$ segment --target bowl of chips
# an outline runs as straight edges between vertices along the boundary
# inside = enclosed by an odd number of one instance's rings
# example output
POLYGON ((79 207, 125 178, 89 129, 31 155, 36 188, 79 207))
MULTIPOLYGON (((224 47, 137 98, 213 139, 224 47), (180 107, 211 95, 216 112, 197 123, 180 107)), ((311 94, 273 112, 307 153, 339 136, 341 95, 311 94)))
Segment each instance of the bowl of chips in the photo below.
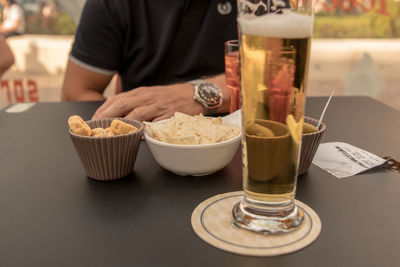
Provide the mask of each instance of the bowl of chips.
POLYGON ((105 181, 118 179, 129 175, 133 170, 143 133, 144 126, 141 122, 134 120, 122 118, 114 119, 110 118, 104 119, 97 119, 88 121, 84 121, 81 117, 76 115, 69 117, 68 122, 70 129, 69 134, 88 177, 97 180, 105 181))
POLYGON ((169 119, 157 122, 144 122, 145 125, 144 136, 148 146, 155 160, 164 168, 179 175, 188 176, 201 176, 213 173, 223 168, 231 162, 240 144, 241 138, 241 133, 240 126, 236 124, 225 124, 221 118, 205 117, 201 114, 196 116, 192 116, 177 112, 169 119))

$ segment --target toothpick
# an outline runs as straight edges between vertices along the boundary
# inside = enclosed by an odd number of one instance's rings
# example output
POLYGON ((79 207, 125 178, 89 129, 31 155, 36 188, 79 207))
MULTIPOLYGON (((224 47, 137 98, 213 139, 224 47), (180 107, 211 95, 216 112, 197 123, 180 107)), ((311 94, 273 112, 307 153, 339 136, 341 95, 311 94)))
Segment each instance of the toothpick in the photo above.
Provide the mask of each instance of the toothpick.
POLYGON ((334 92, 333 90, 323 110, 317 125, 316 127, 318 130, 320 126, 323 118, 327 109, 327 108, 334 93, 334 92))

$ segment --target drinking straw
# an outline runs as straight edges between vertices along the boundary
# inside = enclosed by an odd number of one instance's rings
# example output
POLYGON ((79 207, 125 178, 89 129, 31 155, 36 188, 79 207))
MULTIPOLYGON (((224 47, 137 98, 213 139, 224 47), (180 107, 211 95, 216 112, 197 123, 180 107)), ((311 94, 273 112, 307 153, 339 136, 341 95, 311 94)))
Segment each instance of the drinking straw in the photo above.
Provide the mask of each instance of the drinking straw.
POLYGON ((334 93, 334 92, 333 90, 323 110, 317 125, 316 127, 318 130, 320 126, 323 118, 327 109, 327 108, 334 93))

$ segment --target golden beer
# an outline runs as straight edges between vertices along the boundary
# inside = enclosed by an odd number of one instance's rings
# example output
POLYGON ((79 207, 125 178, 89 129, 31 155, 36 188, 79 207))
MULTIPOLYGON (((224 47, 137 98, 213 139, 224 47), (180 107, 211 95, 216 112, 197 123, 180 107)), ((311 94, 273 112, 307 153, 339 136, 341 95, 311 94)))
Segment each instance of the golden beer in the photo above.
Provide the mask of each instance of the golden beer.
POLYGON ((262 201, 287 201, 294 198, 295 188, 295 183, 301 136, 293 136, 286 121, 287 116, 292 115, 296 124, 289 126, 301 128, 304 114, 304 93, 306 85, 309 56, 310 38, 291 39, 246 35, 242 35, 241 59, 242 58, 241 72, 244 73, 241 83, 243 100, 243 128, 245 132, 243 158, 243 182, 244 190, 251 199, 262 201), (290 66, 294 73, 287 73, 286 77, 291 80, 289 88, 282 89, 277 97, 271 92, 274 88, 270 80, 274 78, 273 68, 286 65, 290 66), (262 138, 262 134, 258 133, 258 138, 253 138, 246 130, 251 124, 261 125, 262 123, 271 125, 262 126, 268 128, 275 127, 288 128, 283 132, 288 134, 286 138, 277 136, 262 138), (292 55, 287 51, 293 51, 292 55), (280 125, 272 122, 280 123, 280 125))
POLYGON ((233 208, 234 223, 240 227, 259 232, 270 233, 291 231, 303 221, 303 214, 294 204, 299 156, 304 116, 305 91, 307 83, 307 76, 312 28, 312 16, 305 14, 299 14, 287 9, 282 9, 281 13, 269 13, 262 15, 239 14, 238 20, 241 34, 240 56, 241 60, 241 78, 243 147, 243 187, 246 197, 233 208))

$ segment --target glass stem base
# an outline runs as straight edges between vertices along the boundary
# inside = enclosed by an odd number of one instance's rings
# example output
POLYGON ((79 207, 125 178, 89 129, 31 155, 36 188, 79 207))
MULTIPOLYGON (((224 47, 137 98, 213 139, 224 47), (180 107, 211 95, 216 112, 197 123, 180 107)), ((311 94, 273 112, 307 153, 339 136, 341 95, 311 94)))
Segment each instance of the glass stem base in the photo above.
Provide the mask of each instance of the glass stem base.
POLYGON ((302 210, 295 205, 294 200, 291 200, 287 202, 279 203, 270 203, 255 201, 245 198, 245 199, 237 203, 232 210, 234 224, 240 228, 265 234, 286 233, 295 230, 302 222, 304 218, 304 214, 302 210))

